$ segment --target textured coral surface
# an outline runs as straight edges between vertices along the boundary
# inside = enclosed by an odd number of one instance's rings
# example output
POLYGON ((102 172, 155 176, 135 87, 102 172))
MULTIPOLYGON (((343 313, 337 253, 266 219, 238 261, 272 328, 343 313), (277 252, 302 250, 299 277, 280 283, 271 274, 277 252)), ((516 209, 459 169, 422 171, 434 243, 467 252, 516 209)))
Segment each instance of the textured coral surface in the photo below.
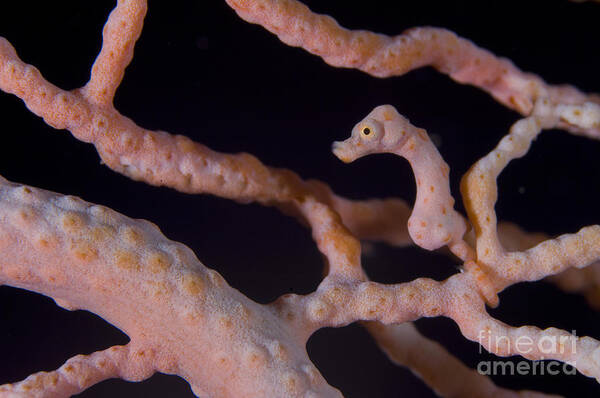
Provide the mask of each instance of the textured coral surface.
MULTIPOLYGON (((477 89, 455 83, 429 68, 381 81, 357 71, 332 68, 302 50, 286 46, 261 27, 242 22, 224 2, 198 1, 171 6, 150 2, 144 30, 115 101, 117 109, 143 127, 183 134, 213 149, 229 153, 249 152, 268 165, 294 170, 303 177, 324 180, 339 194, 356 199, 395 196, 412 202, 416 193, 409 163, 391 155, 371 156, 346 166, 331 154, 331 142, 347 138, 353 126, 377 105, 390 102, 416 125, 427 130, 451 169, 450 184, 459 211, 464 212, 459 193, 459 179, 475 161, 488 153, 519 117, 477 89)), ((230 285, 260 303, 268 303, 285 293, 307 294, 315 290, 322 278, 322 259, 307 229, 274 209, 202 195, 188 195, 131 181, 101 165, 95 148, 74 139, 68 132, 54 130, 30 113, 16 97, 0 96, 4 133, 0 156, 0 173, 9 180, 72 195, 157 224, 168 238, 188 244, 204 264, 219 271, 230 285)), ((438 3, 351 8, 346 2, 306 2, 314 11, 331 14, 345 27, 395 34, 413 26, 432 25, 445 27, 553 83, 569 83, 591 92, 600 92, 593 22, 599 11, 597 4, 552 3, 545 11, 508 2, 485 4, 464 2, 442 5, 438 3)), ((499 179, 498 218, 553 236, 576 232, 583 226, 600 223, 598 207, 599 142, 550 130, 539 137, 526 157, 510 164, 499 179)), ((0 287, 0 383, 19 381, 39 370, 55 370, 71 357, 128 342, 127 337, 93 314, 62 310, 49 299, 12 288, 0 287)), ((24 61, 35 65, 49 81, 68 90, 84 84, 101 43, 100 31, 114 2, 96 2, 90 6, 73 1, 39 7, 11 5, 0 16, 0 34, 10 41, 24 61)), ((308 342, 308 353, 327 381, 348 397, 401 396, 432 396, 432 392, 407 370, 391 364, 357 323, 344 328, 319 330, 308 342)), ((515 285, 500 294, 500 306, 491 314, 512 325, 552 326, 599 338, 600 321, 581 295, 565 294, 549 283, 515 285)), ((425 276, 441 280, 457 272, 458 263, 443 254, 369 243, 363 246, 363 263, 370 278, 381 283, 399 283, 425 276)), ((186 383, 174 377, 156 376, 140 385, 108 380, 84 392, 80 396, 193 396, 186 383)), ((568 396, 594 396, 598 390, 595 380, 579 375, 555 377, 494 377, 500 387, 536 390, 568 396)), ((416 321, 419 330, 440 342, 471 367, 493 355, 479 352, 477 344, 466 341, 453 322, 443 317, 416 321)))

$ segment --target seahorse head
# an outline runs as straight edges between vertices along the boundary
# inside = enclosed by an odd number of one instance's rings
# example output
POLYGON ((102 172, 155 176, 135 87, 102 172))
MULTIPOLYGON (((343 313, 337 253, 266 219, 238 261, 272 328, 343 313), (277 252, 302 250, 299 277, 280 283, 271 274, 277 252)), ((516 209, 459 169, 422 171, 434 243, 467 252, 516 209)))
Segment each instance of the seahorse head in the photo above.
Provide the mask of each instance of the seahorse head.
POLYGON ((332 149, 334 154, 341 160, 347 163, 372 153, 391 152, 405 141, 409 135, 405 132, 409 129, 415 129, 408 120, 399 114, 393 106, 389 105, 382 105, 375 108, 361 121, 355 125, 349 138, 343 141, 337 141, 333 143, 332 149))

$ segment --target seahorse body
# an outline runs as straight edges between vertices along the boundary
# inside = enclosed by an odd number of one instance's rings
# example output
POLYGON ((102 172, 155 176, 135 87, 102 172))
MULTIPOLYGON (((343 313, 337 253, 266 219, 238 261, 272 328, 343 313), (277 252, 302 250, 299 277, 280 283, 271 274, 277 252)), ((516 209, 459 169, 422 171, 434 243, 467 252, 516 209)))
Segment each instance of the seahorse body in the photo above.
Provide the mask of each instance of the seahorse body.
POLYGON ((363 156, 374 153, 394 153, 407 159, 415 175, 417 190, 417 194, 412 214, 408 221, 409 234, 416 244, 428 250, 432 250, 461 241, 466 229, 466 223, 463 217, 454 210, 454 200, 449 189, 449 168, 429 138, 425 130, 414 126, 390 105, 383 105, 377 107, 353 128, 351 137, 342 142, 333 142, 333 153, 344 162, 351 162, 363 156))

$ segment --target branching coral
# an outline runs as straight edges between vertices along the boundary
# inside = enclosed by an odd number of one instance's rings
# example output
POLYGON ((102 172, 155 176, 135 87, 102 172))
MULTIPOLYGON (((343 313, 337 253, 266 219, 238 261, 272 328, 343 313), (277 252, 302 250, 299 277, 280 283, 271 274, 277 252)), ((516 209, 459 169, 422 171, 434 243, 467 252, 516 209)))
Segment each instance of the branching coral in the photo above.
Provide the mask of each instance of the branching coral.
MULTIPOLYGON (((512 327, 489 316, 484 304, 498 305, 497 293, 517 282, 538 280, 573 267, 589 270, 600 255, 600 233, 594 225, 552 240, 497 226, 494 206, 497 199, 496 178, 510 160, 522 156, 542 129, 558 127, 596 139, 600 123, 598 100, 569 86, 553 86, 444 29, 420 28, 396 37, 343 30, 332 19, 316 15, 292 0, 228 2, 243 18, 263 25, 289 44, 298 45, 319 55, 332 65, 356 68, 378 76, 399 75, 428 64, 456 80, 482 88, 504 104, 524 114, 495 149, 480 160, 464 175, 460 189, 468 220, 452 208, 459 191, 450 189, 448 167, 424 130, 413 127, 391 107, 378 108, 365 123, 358 124, 354 134, 383 141, 370 148, 357 139, 333 148, 339 157, 350 160, 368 152, 395 152, 407 158, 414 169, 418 191, 414 211, 402 200, 349 200, 337 195, 323 182, 305 180, 290 171, 268 167, 251 154, 224 155, 185 137, 140 127, 111 106, 142 27, 146 3, 120 0, 105 26, 102 49, 94 65, 87 85, 67 92, 49 83, 35 67, 22 62, 9 41, 0 41, 0 88, 21 98, 29 109, 55 128, 68 129, 77 139, 94 144, 105 165, 133 179, 194 194, 209 193, 243 203, 256 202, 278 208, 308 226, 325 262, 325 277, 313 293, 284 295, 269 304, 258 304, 229 286, 219 274, 205 267, 187 247, 166 239, 154 225, 122 216, 105 207, 2 180, 1 282, 46 294, 66 309, 88 309, 127 333, 131 341, 87 356, 76 356, 54 372, 36 374, 22 382, 1 387, 5 396, 63 396, 76 393, 102 380, 114 377, 141 381, 157 371, 184 376, 198 396, 276 396, 321 397, 342 395, 327 383, 306 355, 305 344, 312 333, 326 326, 340 327, 361 319, 390 358, 414 369, 434 390, 445 396, 515 396, 513 391, 495 386, 489 379, 463 367, 441 347, 419 335, 408 322, 423 317, 447 316, 456 322, 464 336, 500 356, 520 354, 532 359, 548 358, 572 362, 582 374, 600 378, 599 341, 553 328, 543 330, 530 326, 512 327), (361 266, 361 238, 406 246, 409 232, 417 245, 431 251, 447 244, 463 265, 462 271, 441 282, 424 277, 391 286, 369 281, 361 266), (553 338, 560 339, 563 349, 553 352, 521 352, 515 342, 524 336, 536 343, 553 338), (480 337, 505 338, 506 346, 492 344, 480 337), (414 347, 422 347, 428 358, 420 358, 414 347), (457 377, 439 376, 456 368, 457 377), (475 235, 462 236, 470 225, 475 235)), ((223 115, 235 118, 238 112, 230 103, 223 115)), ((244 126, 259 135, 262 126, 244 126)), ((393 178, 385 178, 389 184, 402 184, 393 178)), ((539 396, 530 391, 520 395, 539 396)))

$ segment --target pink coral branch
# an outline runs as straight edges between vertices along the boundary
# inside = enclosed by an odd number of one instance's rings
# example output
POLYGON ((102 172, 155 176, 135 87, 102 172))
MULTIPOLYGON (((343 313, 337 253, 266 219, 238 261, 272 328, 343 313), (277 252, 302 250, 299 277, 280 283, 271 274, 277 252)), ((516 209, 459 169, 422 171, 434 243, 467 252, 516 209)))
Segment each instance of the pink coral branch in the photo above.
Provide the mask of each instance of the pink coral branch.
POLYGON ((451 315, 460 327, 463 334, 466 338, 477 342, 488 351, 502 357, 508 356, 519 355, 532 360, 557 360, 571 365, 584 375, 595 378, 600 383, 600 341, 587 336, 579 337, 569 332, 552 327, 542 330, 536 327, 531 326, 513 327, 495 319, 488 314, 482 305, 465 301, 459 311, 451 315))
POLYGON ((243 394, 300 397, 311 391, 325 396, 340 397, 339 393, 327 384, 311 364, 303 347, 309 335, 294 320, 268 306, 256 304, 229 286, 217 272, 206 268, 187 247, 166 239, 154 225, 146 221, 130 219, 104 207, 90 204, 79 199, 11 183, 2 178, 0 182, 0 207, 3 216, 0 225, 0 283, 24 288, 42 293, 58 299, 70 309, 82 308, 97 313, 129 335, 136 347, 143 347, 140 356, 146 365, 161 372, 179 374, 187 380, 198 395, 205 393, 222 397, 237 397, 243 394), (177 345, 183 340, 188 345, 185 351, 178 350, 177 345))
POLYGON ((310 196, 333 206, 339 206, 347 224, 353 227, 360 238, 363 233, 365 238, 400 243, 407 242, 405 220, 408 214, 408 207, 399 199, 388 200, 352 201, 337 196, 324 184, 317 181, 306 182, 290 171, 268 168, 253 156, 245 153, 233 155, 216 152, 183 136, 175 136, 162 131, 150 131, 137 126, 132 120, 121 115, 112 107, 100 107, 88 101, 84 91, 77 90, 66 92, 46 81, 35 67, 25 64, 18 58, 14 49, 5 39, 0 38, 0 88, 23 99, 30 110, 40 116, 54 128, 68 128, 77 139, 95 144, 104 163, 112 169, 136 180, 141 180, 153 185, 165 185, 186 193, 209 193, 243 202, 256 201, 264 204, 279 205, 287 212, 296 207, 293 203, 305 196, 310 196))
POLYGON ((119 378, 130 381, 141 381, 150 377, 154 372, 149 363, 144 361, 145 353, 143 349, 134 349, 131 344, 124 346, 115 346, 103 351, 96 352, 89 355, 78 355, 70 359, 66 363, 56 370, 51 372, 41 372, 31 375, 21 382, 0 386, 0 395, 9 398, 66 398, 80 393, 95 384, 111 378, 119 378))
POLYGON ((475 229, 477 257, 479 262, 493 277, 495 286, 498 291, 509 285, 518 281, 533 281, 561 272, 570 267, 582 268, 598 260, 600 256, 600 226, 594 225, 582 229, 576 234, 568 234, 552 240, 543 241, 534 247, 523 252, 507 252, 502 245, 498 236, 497 219, 494 207, 497 197, 496 178, 511 160, 523 156, 528 150, 533 139, 544 129, 554 128, 561 119, 575 125, 600 122, 600 107, 589 102, 580 106, 552 106, 547 100, 540 100, 531 116, 520 120, 512 126, 509 134, 505 136, 494 150, 474 164, 462 179, 461 190, 469 218, 475 229))
MULTIPOLYGON (((591 306, 597 309, 600 308, 600 262, 596 262, 583 268, 569 268, 557 274, 549 276, 546 280, 557 285, 557 286, 565 291, 573 293, 580 293, 584 295, 591 306)), ((528 233, 514 224, 505 222, 498 224, 498 236, 503 247, 508 251, 514 252, 521 251, 526 251, 540 243, 549 239, 548 235, 541 233, 528 233)))
POLYGON ((143 19, 147 10, 147 5, 145 1, 131 0, 119 0, 118 4, 109 17, 103 31, 103 46, 91 70, 90 80, 82 90, 82 94, 91 102, 101 106, 111 105, 116 91, 123 78, 125 69, 133 58, 133 52, 135 44, 141 33, 143 24, 143 19))
MULTIPOLYGON (((313 13, 309 8, 296 0, 225 0, 246 21, 258 24, 278 36, 281 41, 289 45, 301 47, 313 54, 320 56, 330 65, 338 67, 355 68, 377 77, 399 76, 417 68, 431 66, 461 83, 471 84, 484 90, 504 105, 525 115, 532 111, 535 101, 541 98, 548 98, 555 103, 582 103, 588 101, 600 102, 598 95, 587 96, 572 86, 551 86, 534 74, 521 72, 509 59, 501 58, 445 29, 427 27, 413 28, 400 35, 392 37, 363 30, 349 30, 342 27, 330 16, 313 13)), ((561 125, 569 130, 595 138, 599 138, 600 130, 599 125, 584 128, 566 125, 561 125)))
POLYGON ((421 335, 412 323, 385 325, 373 322, 367 322, 366 327, 373 336, 377 343, 392 361, 399 365, 407 367, 427 384, 431 386, 440 397, 454 397, 473 398, 484 397, 513 398, 528 398, 559 397, 532 391, 514 391, 496 386, 490 379, 467 367, 453 356, 440 344, 421 335), (449 378, 444 376, 450 372, 457 377, 449 378))

